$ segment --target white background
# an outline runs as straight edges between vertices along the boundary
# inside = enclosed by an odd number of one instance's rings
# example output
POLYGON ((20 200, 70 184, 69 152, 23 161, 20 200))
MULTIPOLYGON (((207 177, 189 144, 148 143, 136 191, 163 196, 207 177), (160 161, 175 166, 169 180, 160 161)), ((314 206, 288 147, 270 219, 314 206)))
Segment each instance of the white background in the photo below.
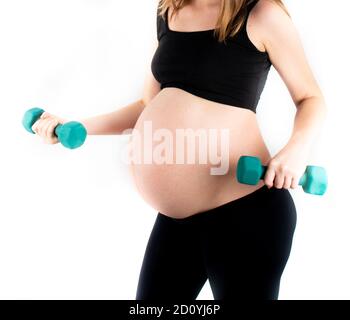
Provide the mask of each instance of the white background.
MULTIPOLYGON (((22 114, 30 107, 41 107, 54 114, 74 120, 113 111, 140 98, 145 74, 150 65, 151 50, 156 34, 155 13, 157 1, 69 0, 0 0, 0 106, 2 110, 0 172, 0 299, 134 299, 140 269, 146 244, 157 212, 143 201, 134 188, 126 166, 118 156, 126 141, 124 136, 90 136, 83 147, 72 151, 58 145, 44 145, 39 138, 26 132, 21 125, 22 114)), ((309 196, 300 189, 291 191, 298 210, 298 222, 291 255, 282 279, 279 299, 350 299, 350 218, 348 185, 350 180, 348 165, 349 155, 349 59, 348 40, 350 4, 347 0, 287 0, 286 4, 298 29, 311 65, 327 100, 329 115, 322 134, 314 145, 310 164, 326 166, 329 177, 329 189, 324 197, 309 196)), ((275 154, 288 139, 292 126, 295 109, 287 90, 273 68, 258 107, 258 120, 270 151, 275 154)), ((197 299, 213 299, 208 281, 197 299)))

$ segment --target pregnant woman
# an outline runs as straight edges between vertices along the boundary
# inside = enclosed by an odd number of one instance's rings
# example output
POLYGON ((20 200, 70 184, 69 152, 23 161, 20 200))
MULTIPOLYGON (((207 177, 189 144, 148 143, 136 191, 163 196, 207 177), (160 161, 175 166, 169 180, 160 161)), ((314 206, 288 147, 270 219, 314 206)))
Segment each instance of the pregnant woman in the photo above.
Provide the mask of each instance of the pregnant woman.
MULTIPOLYGON (((156 47, 145 84, 143 96, 139 100, 113 112, 82 120, 89 134, 122 134, 127 129, 132 129, 131 141, 143 140, 150 126, 153 133, 163 130, 174 137, 179 130, 201 130, 209 135, 214 130, 227 133, 224 140, 217 136, 221 149, 217 152, 223 156, 223 146, 227 149, 227 168, 220 174, 213 174, 209 163, 200 162, 198 157, 192 162, 130 161, 130 166, 136 186, 144 199, 158 212, 145 252, 135 299, 154 300, 195 299, 208 279, 215 300, 244 299, 277 299, 281 277, 290 253, 296 222, 296 209, 288 188, 295 188, 306 167, 310 148, 322 125, 326 115, 325 101, 308 64, 297 32, 286 9, 280 0, 161 0, 158 5, 156 47), (264 142, 257 123, 256 110, 271 64, 276 69, 286 85, 296 106, 294 125, 290 138, 278 153, 271 156, 264 142), (238 184, 235 174, 238 159, 242 155, 252 155, 260 158, 268 167, 265 177, 255 186, 238 184)), ((48 143, 58 143, 52 129, 66 120, 45 112, 32 128, 48 143)), ((180 153, 187 155, 194 150, 175 148, 168 138, 160 141, 143 142, 143 153, 155 152, 160 143, 168 149, 173 148, 172 160, 180 153)), ((194 152, 198 156, 208 155, 212 150, 196 146, 194 152)))

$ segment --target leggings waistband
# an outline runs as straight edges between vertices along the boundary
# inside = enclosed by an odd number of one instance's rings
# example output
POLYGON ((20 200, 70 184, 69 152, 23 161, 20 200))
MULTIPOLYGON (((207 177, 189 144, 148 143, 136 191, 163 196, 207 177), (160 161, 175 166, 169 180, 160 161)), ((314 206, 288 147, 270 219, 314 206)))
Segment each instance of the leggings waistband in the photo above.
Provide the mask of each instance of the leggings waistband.
POLYGON ((263 186, 244 196, 233 200, 211 209, 194 214, 188 217, 182 218, 176 218, 170 217, 165 215, 160 212, 157 212, 166 218, 180 224, 185 224, 194 223, 198 221, 203 220, 210 216, 215 212, 215 216, 220 212, 226 212, 228 209, 233 210, 234 207, 239 207, 243 202, 250 201, 254 201, 267 193, 271 192, 289 192, 285 189, 277 189, 273 188, 269 189, 265 184, 263 186))

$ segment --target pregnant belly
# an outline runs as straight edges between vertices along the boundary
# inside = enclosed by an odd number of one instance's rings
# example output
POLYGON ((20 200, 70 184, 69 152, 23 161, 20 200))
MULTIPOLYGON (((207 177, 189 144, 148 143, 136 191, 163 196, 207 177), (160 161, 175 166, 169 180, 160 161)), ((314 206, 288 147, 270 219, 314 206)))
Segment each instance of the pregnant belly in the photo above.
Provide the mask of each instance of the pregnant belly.
POLYGON ((242 155, 252 155, 260 157, 263 162, 268 162, 270 156, 259 130, 255 114, 249 110, 230 106, 206 100, 176 88, 165 88, 147 105, 136 123, 129 142, 129 157, 130 167, 136 187, 146 202, 158 211, 168 216, 176 218, 184 218, 213 208, 248 194, 261 187, 262 181, 256 186, 243 185, 237 182, 235 172, 238 159, 242 155))

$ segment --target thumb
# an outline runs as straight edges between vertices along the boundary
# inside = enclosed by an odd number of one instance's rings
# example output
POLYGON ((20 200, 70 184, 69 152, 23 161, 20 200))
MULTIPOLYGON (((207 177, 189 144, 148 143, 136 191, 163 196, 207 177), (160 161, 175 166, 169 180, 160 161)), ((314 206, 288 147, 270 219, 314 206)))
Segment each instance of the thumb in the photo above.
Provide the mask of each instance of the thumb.
POLYGON ((267 169, 264 178, 264 182, 267 187, 270 188, 272 187, 274 183, 274 179, 276 174, 275 169, 274 167, 270 165, 270 162, 267 167, 267 169))

